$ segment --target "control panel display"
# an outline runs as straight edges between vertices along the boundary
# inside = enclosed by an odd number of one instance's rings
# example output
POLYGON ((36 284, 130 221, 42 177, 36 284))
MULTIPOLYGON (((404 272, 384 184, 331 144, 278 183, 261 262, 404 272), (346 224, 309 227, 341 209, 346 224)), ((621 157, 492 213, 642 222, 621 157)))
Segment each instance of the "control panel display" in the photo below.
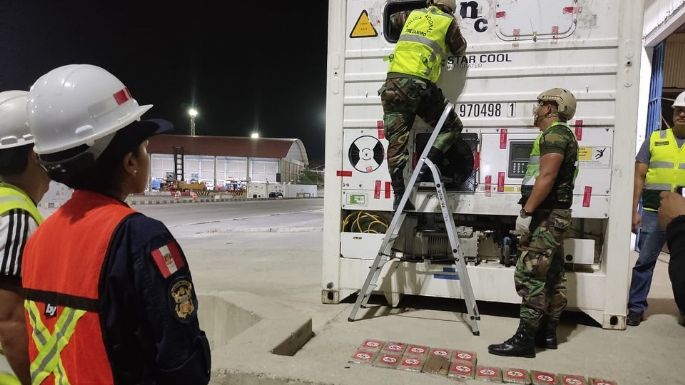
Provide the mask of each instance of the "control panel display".
POLYGON ((508 178, 523 178, 525 175, 530 155, 534 141, 512 141, 510 144, 508 174, 508 178))

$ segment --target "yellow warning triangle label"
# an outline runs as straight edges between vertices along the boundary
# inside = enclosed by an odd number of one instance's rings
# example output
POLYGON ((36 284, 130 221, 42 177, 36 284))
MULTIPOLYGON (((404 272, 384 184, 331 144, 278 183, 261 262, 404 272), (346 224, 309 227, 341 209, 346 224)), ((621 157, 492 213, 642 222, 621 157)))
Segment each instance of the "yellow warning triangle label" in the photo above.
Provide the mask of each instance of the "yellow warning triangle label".
POLYGON ((366 10, 363 10, 355 24, 350 34, 350 38, 354 38, 375 37, 379 35, 370 21, 366 10))

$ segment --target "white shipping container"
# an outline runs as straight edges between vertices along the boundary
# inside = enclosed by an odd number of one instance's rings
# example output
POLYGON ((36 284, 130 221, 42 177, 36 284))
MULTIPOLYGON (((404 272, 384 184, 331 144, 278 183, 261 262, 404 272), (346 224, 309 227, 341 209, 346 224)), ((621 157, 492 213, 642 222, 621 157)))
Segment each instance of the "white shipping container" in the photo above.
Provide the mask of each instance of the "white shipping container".
MULTIPOLYGON (((499 258, 505 236, 519 210, 520 186, 531 146, 539 131, 532 127, 532 112, 538 93, 555 86, 570 89, 578 100, 576 115, 570 122, 579 142, 579 173, 574 191, 572 244, 595 246, 577 248, 566 259, 573 271, 567 272, 569 307, 582 310, 606 328, 624 329, 629 279, 630 212, 639 86, 643 2, 614 0, 474 0, 457 2, 461 29, 469 47, 463 56, 448 57, 438 83, 465 125, 459 150, 450 155, 454 166, 467 165, 466 177, 448 193, 449 208, 457 215, 457 225, 469 226, 478 235, 464 240, 464 246, 473 251, 468 268, 476 299, 519 304, 513 281, 513 268, 499 258)), ((393 196, 386 162, 387 141, 383 127, 383 113, 377 91, 385 79, 388 63, 384 59, 395 49, 387 21, 393 11, 424 6, 424 1, 339 0, 329 2, 329 32, 327 82, 326 157, 322 302, 335 304, 360 289, 380 245, 383 235, 342 226, 345 218, 358 212, 390 216, 393 196)), ((426 272, 428 263, 394 262, 386 264, 381 290, 393 305, 405 294, 460 298, 460 290, 450 280, 426 272)), ((409 216, 400 239, 394 244, 408 254, 432 250, 441 253, 439 241, 415 229, 418 223, 438 213, 435 192, 419 191, 413 200, 420 213, 409 216)), ((408 144, 410 153, 421 153, 415 143, 431 130, 418 118, 408 144)))

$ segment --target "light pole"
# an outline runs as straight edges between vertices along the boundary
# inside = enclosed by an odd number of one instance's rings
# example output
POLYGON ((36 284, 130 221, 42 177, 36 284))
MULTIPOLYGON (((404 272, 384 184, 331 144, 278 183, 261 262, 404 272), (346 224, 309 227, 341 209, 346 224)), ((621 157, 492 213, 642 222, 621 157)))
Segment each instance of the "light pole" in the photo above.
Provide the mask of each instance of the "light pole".
POLYGON ((196 136, 195 121, 195 119, 198 115, 198 110, 193 107, 192 107, 188 110, 188 114, 190 117, 190 135, 192 136, 196 136))

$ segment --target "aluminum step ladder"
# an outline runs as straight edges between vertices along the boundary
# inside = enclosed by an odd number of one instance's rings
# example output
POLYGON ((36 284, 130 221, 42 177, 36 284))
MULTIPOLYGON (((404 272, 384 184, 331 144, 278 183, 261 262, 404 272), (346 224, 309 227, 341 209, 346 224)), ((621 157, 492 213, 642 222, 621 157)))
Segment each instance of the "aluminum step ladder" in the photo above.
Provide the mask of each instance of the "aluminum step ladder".
MULTIPOLYGON (((467 306, 468 316, 467 321, 474 335, 479 335, 478 323, 480 317, 468 273, 464 257, 462 252, 453 217, 448 207, 446 199, 446 191, 442 182, 440 171, 436 166, 427 156, 454 105, 448 102, 418 161, 396 211, 384 237, 378 253, 372 265, 347 321, 356 321, 356 315, 360 307, 366 307, 373 290, 379 287, 377 283, 383 266, 392 259, 392 247, 399 234, 400 229, 406 217, 404 208, 410 196, 417 187, 416 184, 421 167, 426 164, 431 171, 437 195, 445 223, 453 258, 454 274, 461 285, 461 292, 467 306)), ((440 272, 440 274, 451 274, 448 272, 440 272)))

